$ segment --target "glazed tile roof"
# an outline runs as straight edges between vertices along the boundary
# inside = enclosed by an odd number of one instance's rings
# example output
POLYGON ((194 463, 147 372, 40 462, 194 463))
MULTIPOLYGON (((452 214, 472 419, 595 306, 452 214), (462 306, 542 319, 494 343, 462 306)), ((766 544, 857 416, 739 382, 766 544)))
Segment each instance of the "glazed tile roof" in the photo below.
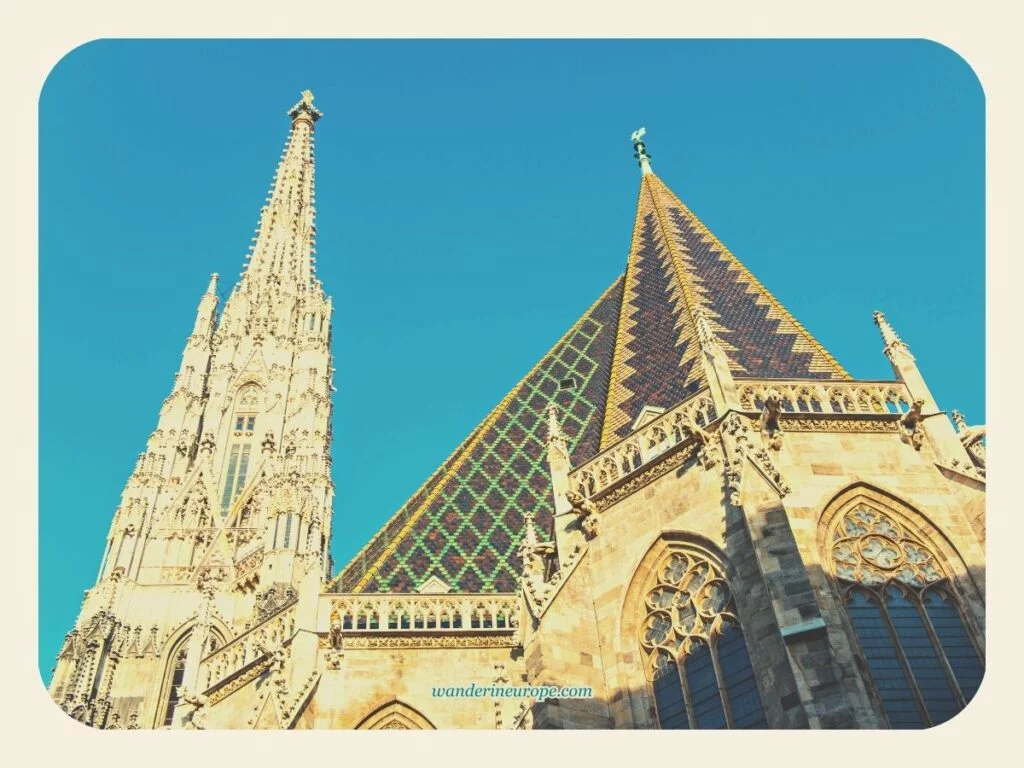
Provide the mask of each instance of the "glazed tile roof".
POLYGON ((573 466, 588 460, 604 446, 624 436, 645 404, 670 408, 707 383, 702 360, 698 354, 693 312, 700 311, 714 330, 736 376, 791 378, 849 378, 848 374, 654 174, 643 175, 626 272, 596 302, 345 567, 330 586, 337 592, 410 592, 435 575, 459 592, 510 592, 516 589, 521 564, 517 555, 526 510, 534 512, 540 534, 546 537, 552 524, 553 504, 546 459, 547 407, 554 402, 570 446, 573 466))
POLYGON ((334 584, 335 591, 412 591, 434 574, 458 591, 514 591, 521 566, 517 553, 526 509, 533 510, 539 531, 550 530, 553 508, 546 458, 547 407, 555 402, 575 461, 582 461, 597 452, 621 293, 621 279, 617 279, 591 308, 503 400, 355 558, 343 570, 334 584))
POLYGON ((850 378, 831 356, 746 269, 655 174, 643 175, 626 275, 625 292, 602 441, 605 446, 626 435, 643 405, 670 408, 707 383, 699 357, 693 313, 698 308, 709 322, 729 360, 732 373, 738 377, 791 378, 850 378))

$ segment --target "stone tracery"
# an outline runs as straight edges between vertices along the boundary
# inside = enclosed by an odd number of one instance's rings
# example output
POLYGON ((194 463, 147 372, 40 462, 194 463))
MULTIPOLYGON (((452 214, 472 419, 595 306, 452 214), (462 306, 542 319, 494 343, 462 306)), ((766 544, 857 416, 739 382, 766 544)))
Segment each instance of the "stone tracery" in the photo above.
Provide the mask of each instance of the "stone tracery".
POLYGON ((951 574, 937 550, 895 517, 872 504, 859 503, 831 524, 826 542, 828 564, 837 582, 881 707, 893 728, 920 728, 944 722, 957 714, 974 697, 983 674, 983 663, 976 645, 964 623, 959 598, 950 578, 951 574))
POLYGON ((647 674, 652 683, 658 719, 663 728, 765 727, 764 715, 731 592, 721 567, 709 553, 693 546, 673 546, 662 557, 652 575, 643 604, 646 615, 640 629, 639 643, 645 655, 647 674))

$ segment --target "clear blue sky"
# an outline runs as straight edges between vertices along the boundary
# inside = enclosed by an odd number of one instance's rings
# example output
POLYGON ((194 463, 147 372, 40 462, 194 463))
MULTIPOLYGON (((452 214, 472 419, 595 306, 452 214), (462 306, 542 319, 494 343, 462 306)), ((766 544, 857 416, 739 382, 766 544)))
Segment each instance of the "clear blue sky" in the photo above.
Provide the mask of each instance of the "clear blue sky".
POLYGON ((971 68, 950 50, 925 41, 102 41, 74 50, 56 66, 41 94, 40 414, 40 665, 45 678, 96 574, 112 512, 167 394, 209 273, 221 273, 225 295, 236 278, 288 128, 285 110, 309 87, 325 115, 317 125, 318 269, 335 304, 334 559, 341 567, 625 266, 639 178, 628 135, 644 124, 655 171, 857 378, 892 378, 870 312, 882 308, 912 349, 941 406, 962 409, 972 423, 984 421, 984 96, 971 68))

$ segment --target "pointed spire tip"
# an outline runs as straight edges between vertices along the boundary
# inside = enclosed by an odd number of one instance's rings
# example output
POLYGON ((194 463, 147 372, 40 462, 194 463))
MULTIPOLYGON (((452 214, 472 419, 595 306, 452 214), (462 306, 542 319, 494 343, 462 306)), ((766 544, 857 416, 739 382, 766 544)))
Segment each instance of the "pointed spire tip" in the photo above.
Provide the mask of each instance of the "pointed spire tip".
POLYGON ((643 138, 646 133, 646 128, 642 127, 631 133, 631 140, 635 149, 634 156, 637 160, 643 176, 649 175, 653 173, 650 163, 651 157, 647 152, 643 138))
POLYGON ((322 118, 322 112, 313 104, 314 96, 312 90, 306 89, 301 92, 299 101, 290 108, 288 115, 292 118, 293 122, 300 119, 307 119, 311 124, 322 118))

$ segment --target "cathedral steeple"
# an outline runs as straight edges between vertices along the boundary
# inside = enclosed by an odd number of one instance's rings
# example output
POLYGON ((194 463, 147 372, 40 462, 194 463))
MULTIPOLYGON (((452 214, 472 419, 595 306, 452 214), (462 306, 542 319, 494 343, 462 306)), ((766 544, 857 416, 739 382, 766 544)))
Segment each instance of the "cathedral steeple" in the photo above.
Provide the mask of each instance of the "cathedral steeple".
POLYGON ((257 307, 281 293, 296 296, 320 288, 315 276, 315 233, 314 125, 323 115, 313 103, 313 93, 306 90, 299 101, 288 110, 291 127, 265 203, 260 212, 259 220, 242 275, 229 300, 226 313, 231 315, 236 305, 243 305, 246 314, 256 311, 257 307), (233 301, 237 295, 245 295, 245 302, 233 301))
MULTIPOLYGON (((214 273, 201 299, 170 395, 162 402, 157 425, 127 482, 114 517, 96 587, 87 594, 78 625, 93 620, 99 612, 136 633, 142 617, 131 613, 133 601, 162 604, 163 620, 191 634, 182 674, 190 688, 197 679, 199 661, 212 639, 213 625, 204 616, 237 614, 238 621, 225 633, 238 634, 258 602, 262 610, 302 593, 305 607, 300 623, 313 621, 308 610, 328 572, 333 488, 330 477, 332 367, 330 349, 332 306, 314 272, 315 219, 313 129, 321 114, 308 90, 288 112, 292 125, 261 216, 248 262, 218 318, 218 276, 214 273)), ((73 691, 67 687, 67 668, 59 667, 53 681, 67 703, 99 683, 83 671, 73 691)), ((162 711, 152 713, 154 726, 164 722, 162 711)))

